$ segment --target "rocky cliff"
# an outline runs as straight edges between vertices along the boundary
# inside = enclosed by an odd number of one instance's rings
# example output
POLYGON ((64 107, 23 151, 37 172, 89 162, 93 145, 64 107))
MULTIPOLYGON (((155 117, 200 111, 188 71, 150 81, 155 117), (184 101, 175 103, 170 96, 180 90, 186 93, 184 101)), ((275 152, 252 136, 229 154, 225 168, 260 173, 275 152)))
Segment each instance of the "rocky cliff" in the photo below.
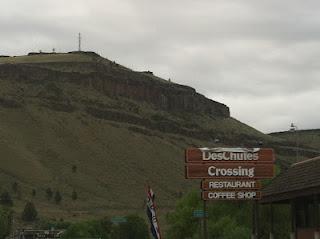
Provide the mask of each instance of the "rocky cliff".
POLYGON ((74 62, 72 63, 66 62, 39 64, 0 64, 0 79, 9 79, 13 81, 38 84, 45 82, 64 82, 91 88, 111 97, 124 97, 154 105, 156 108, 170 112, 187 112, 197 114, 206 114, 214 118, 219 117, 226 118, 230 116, 228 107, 223 104, 211 100, 196 92, 193 88, 169 82, 157 80, 154 76, 126 69, 118 65, 111 62, 107 64, 96 61, 94 62, 74 62), (90 69, 85 72, 78 71, 70 72, 58 70, 59 66, 81 69, 90 69))

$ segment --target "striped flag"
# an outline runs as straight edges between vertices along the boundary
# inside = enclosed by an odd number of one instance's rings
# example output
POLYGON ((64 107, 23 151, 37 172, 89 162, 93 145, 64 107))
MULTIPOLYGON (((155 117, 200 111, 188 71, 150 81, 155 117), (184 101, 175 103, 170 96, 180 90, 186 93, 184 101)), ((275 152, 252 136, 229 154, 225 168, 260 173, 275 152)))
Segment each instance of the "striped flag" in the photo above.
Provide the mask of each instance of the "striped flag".
POLYGON ((156 209, 154 201, 155 197, 155 195, 149 185, 147 188, 147 215, 149 219, 151 226, 151 232, 154 238, 157 239, 161 239, 160 229, 156 215, 156 209))

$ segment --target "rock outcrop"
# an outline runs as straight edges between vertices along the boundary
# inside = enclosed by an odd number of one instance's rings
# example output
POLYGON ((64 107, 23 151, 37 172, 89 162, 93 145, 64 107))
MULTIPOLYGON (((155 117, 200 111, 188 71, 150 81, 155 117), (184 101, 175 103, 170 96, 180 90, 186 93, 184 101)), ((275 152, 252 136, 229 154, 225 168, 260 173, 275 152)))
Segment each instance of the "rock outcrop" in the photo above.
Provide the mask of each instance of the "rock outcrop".
POLYGON ((149 103, 162 110, 173 112, 187 112, 197 114, 205 114, 214 117, 222 117, 226 118, 230 116, 229 109, 226 105, 211 100, 196 92, 193 88, 168 82, 156 80, 151 76, 138 72, 122 68, 120 66, 112 64, 104 64, 97 62, 57 62, 59 63, 35 64, 0 64, 0 79, 8 79, 21 82, 38 84, 49 81, 62 82, 66 82, 74 84, 80 84, 85 87, 90 87, 111 97, 124 97, 138 101, 149 103), (90 68, 89 72, 65 72, 52 69, 49 68, 55 65, 57 67, 60 65, 69 65, 79 68, 90 68))

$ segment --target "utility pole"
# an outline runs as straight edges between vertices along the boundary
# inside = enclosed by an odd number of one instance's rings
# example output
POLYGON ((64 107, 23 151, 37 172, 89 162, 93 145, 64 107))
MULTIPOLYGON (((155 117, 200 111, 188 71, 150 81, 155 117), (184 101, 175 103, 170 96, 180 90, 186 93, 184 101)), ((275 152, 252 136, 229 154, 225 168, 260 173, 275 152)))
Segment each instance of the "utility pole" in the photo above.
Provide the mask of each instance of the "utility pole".
POLYGON ((81 49, 81 33, 79 33, 78 36, 78 50, 80 53, 81 49))
POLYGON ((295 134, 296 152, 296 162, 298 162, 299 158, 299 144, 298 133, 298 129, 297 125, 296 125, 293 123, 291 123, 290 127, 290 131, 294 133, 295 134))
POLYGON ((208 239, 208 235, 207 222, 207 201, 205 200, 203 200, 203 237, 204 239, 208 239))
POLYGON ((259 239, 259 204, 257 200, 256 200, 252 202, 252 230, 251 239, 259 239))
MULTIPOLYGON (((208 226, 207 222, 208 218, 208 212, 207 201, 205 200, 203 200, 203 237, 204 239, 208 239, 208 226)), ((213 147, 216 147, 217 145, 220 141, 218 138, 215 138, 213 143, 213 147)))

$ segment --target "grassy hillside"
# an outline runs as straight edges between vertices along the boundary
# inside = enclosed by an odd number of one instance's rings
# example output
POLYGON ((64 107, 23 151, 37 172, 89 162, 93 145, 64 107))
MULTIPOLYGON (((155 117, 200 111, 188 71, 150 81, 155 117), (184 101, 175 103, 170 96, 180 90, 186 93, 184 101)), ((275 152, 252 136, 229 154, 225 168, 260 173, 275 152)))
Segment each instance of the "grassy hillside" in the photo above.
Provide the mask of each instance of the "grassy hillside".
POLYGON ((298 144, 304 145, 305 146, 314 148, 319 150, 320 152, 320 129, 311 129, 309 130, 299 130, 295 132, 285 131, 287 132, 278 132, 270 134, 271 136, 275 136, 292 142, 295 143, 298 141, 298 144))
MULTIPOLYGON (((184 149, 189 146, 257 146, 261 141, 266 146, 276 147, 287 144, 287 140, 279 136, 266 135, 230 117, 221 117, 199 112, 164 110, 149 102, 139 101, 120 95, 107 95, 97 87, 93 87, 90 72, 104 71, 110 74, 101 76, 106 82, 110 78, 118 80, 128 79, 140 85, 139 79, 158 83, 160 88, 166 81, 144 73, 131 74, 131 70, 96 55, 72 53, 4 58, 0 58, 0 74, 6 62, 17 66, 13 72, 5 72, 0 79, 0 176, 1 190, 8 190, 14 197, 15 210, 20 213, 26 200, 33 200, 39 210, 39 214, 51 218, 71 218, 75 219, 107 214, 112 215, 123 215, 126 211, 144 213, 145 196, 144 187, 148 183, 152 186, 157 195, 158 206, 163 215, 174 206, 175 202, 183 193, 199 186, 199 182, 194 180, 190 181, 184 179, 184 149), (57 205, 46 199, 45 190, 50 187, 53 191, 60 190, 63 198, 61 205, 57 205), (78 194, 78 201, 72 201, 70 195, 74 189, 78 194), (13 193, 12 186, 14 182, 18 182, 18 193, 13 193), (18 77, 14 74, 18 69, 22 72, 18 77), (36 196, 32 197, 31 190, 36 189, 36 196), (76 173, 71 169, 76 166, 76 173), (49 71, 39 71, 45 68, 49 71), (219 139, 218 145, 215 139, 219 139)), ((288 161, 292 155, 292 149, 279 149, 280 157, 288 161)))

